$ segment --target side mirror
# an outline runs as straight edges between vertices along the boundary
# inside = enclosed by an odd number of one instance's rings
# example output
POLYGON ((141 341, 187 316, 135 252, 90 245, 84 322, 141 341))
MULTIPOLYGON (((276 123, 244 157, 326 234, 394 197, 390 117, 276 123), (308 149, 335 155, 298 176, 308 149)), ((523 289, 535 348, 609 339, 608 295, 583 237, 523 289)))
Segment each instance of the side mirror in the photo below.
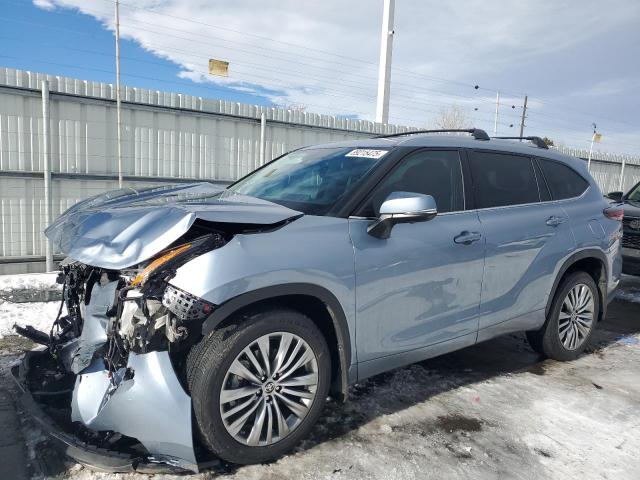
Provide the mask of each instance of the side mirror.
POLYGON ((392 192, 381 205, 379 216, 367 229, 368 234, 381 239, 388 239, 392 229, 395 224, 402 223, 410 223, 426 221, 433 219, 437 214, 437 206, 434 198, 430 195, 407 192, 392 192))
POLYGON ((623 192, 619 191, 615 191, 607 194, 606 197, 616 202, 622 202, 624 196, 623 192))

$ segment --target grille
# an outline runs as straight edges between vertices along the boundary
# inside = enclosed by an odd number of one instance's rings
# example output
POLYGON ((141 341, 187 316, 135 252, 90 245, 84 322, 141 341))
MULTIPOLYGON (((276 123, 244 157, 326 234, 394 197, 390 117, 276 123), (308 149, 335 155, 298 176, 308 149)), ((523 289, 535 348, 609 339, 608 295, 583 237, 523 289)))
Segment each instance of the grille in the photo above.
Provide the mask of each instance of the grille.
POLYGON ((631 248, 640 249, 640 234, 631 234, 627 232, 623 232, 622 246, 626 248, 631 248))
POLYGON ((640 220, 640 217, 623 216, 623 224, 626 228, 630 228, 630 225, 632 221, 640 220))
POLYGON ((640 217, 623 217, 623 223, 624 229, 623 233, 622 246, 627 248, 631 248, 640 249, 640 229, 632 229, 630 223, 640 221, 640 217))

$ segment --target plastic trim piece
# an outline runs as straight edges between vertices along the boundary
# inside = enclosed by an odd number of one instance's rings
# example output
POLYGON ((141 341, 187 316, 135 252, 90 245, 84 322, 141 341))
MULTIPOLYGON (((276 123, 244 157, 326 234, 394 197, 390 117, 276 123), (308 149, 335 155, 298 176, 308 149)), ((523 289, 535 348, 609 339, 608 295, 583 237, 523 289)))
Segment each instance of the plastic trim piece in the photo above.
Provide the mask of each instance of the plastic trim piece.
POLYGON ((216 328, 221 322, 242 309, 255 303, 265 300, 271 300, 290 295, 303 295, 315 297, 324 303, 327 307, 332 320, 337 339, 340 364, 340 377, 339 390, 344 400, 348 396, 349 373, 352 358, 350 334, 346 316, 337 298, 329 291, 319 285, 300 283, 292 283, 271 286, 244 293, 221 304, 205 321, 202 326, 202 333, 205 337, 216 328))
MULTIPOLYGON (((594 258, 600 262, 604 271, 604 278, 608 278, 607 261, 605 254, 601 251, 596 249, 585 249, 576 252, 564 261, 557 274, 550 292, 545 311, 545 317, 549 314, 554 297, 561 279, 568 269, 577 262, 586 258, 594 258)), ((603 319, 606 315, 608 301, 606 289, 602 290, 602 286, 599 279, 596 283, 601 297, 600 305, 599 320, 603 319)))

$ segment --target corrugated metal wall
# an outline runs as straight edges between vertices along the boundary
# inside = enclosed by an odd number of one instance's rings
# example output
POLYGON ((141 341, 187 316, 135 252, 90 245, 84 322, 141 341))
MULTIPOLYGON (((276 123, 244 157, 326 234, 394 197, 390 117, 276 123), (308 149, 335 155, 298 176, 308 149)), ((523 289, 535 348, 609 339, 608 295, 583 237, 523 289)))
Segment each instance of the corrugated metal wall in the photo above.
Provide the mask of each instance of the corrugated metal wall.
MULTIPOLYGON (((53 196, 52 207, 54 218, 78 200, 117 187, 117 158, 115 89, 109 84, 4 68, 0 72, 0 273, 43 269, 40 258, 44 253, 44 229, 43 132, 41 82, 48 79, 50 92, 50 143, 53 196), (7 265, 17 259, 36 261, 26 266, 7 265)), ((126 186, 142 186, 168 182, 205 180, 228 183, 250 172, 260 164, 261 116, 266 118, 264 162, 293 149, 305 145, 369 136, 373 133, 391 133, 410 130, 406 127, 276 108, 270 108, 179 94, 127 87, 123 89, 123 173, 126 186)))
MULTIPOLYGON (((50 144, 53 178, 53 195, 52 208, 54 218, 78 200, 117 187, 117 159, 115 89, 108 84, 4 68, 0 70, 0 273, 42 269, 41 258, 44 253, 44 229, 43 133, 41 81, 47 79, 50 85, 50 144), (29 264, 9 265, 17 259, 34 261, 29 264)), ((265 147, 265 162, 299 146, 411 130, 406 127, 297 111, 263 107, 179 94, 126 87, 123 91, 123 173, 126 185, 139 186, 169 182, 199 180, 230 182, 250 172, 260 164, 261 116, 266 116, 265 147)), ((591 163, 594 176, 605 191, 617 190, 621 156, 608 156, 591 163)), ((629 158, 624 182, 627 188, 640 179, 640 158, 629 158)), ((587 152, 570 151, 574 155, 585 156, 587 152)))

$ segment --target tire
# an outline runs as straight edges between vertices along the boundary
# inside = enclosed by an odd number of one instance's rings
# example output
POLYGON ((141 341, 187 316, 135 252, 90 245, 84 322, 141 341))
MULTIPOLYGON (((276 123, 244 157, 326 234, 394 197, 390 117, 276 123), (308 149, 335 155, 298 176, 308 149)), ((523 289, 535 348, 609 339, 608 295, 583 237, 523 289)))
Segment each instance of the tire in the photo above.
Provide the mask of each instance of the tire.
POLYGON ((545 323, 540 330, 526 332, 527 339, 533 350, 555 360, 562 361, 567 361, 576 359, 588 345, 596 325, 600 306, 600 298, 596 283, 590 275, 582 271, 578 271, 570 274, 563 279, 558 287, 545 323), (571 309, 570 291, 572 293, 577 309, 571 309), (589 299, 584 307, 580 308, 584 301, 579 301, 580 297, 589 299), (571 314, 572 310, 576 312, 575 316, 571 314), (591 315, 591 322, 586 321, 591 315), (588 291, 580 287, 585 287, 588 291))
POLYGON ((275 459, 289 451, 310 432, 321 413, 329 390, 331 375, 331 360, 329 350, 323 334, 309 318, 296 311, 278 308, 249 314, 232 320, 229 326, 213 332, 192 349, 187 358, 187 381, 191 394, 196 422, 205 446, 222 459, 237 464, 259 463, 275 459), (247 350, 251 350, 257 365, 248 357, 247 350), (262 352, 270 358, 268 368, 262 352), (258 364, 262 370, 262 378, 258 378, 258 364), (242 417, 253 409, 243 424, 242 417), (280 349, 289 354, 278 357, 280 349), (246 394, 252 388, 256 393, 246 394), (239 422, 242 428, 236 432, 239 422), (243 397, 230 400, 238 395, 243 397))

